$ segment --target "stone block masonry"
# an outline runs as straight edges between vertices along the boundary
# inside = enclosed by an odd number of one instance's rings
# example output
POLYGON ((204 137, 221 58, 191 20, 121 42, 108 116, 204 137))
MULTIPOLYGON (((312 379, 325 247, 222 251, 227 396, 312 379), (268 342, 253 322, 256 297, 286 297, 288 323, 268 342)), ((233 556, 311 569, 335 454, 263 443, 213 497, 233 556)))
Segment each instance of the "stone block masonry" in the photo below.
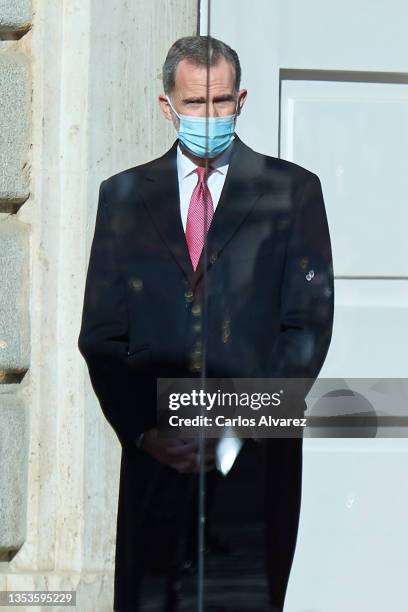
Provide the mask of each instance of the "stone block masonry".
POLYGON ((2 33, 21 33, 25 31, 29 28, 31 21, 31 4, 30 0, 0 0, 0 39, 2 33))
POLYGON ((0 212, 16 212, 19 206, 29 197, 29 182, 27 157, 29 146, 29 61, 25 54, 15 50, 14 43, 9 50, 8 45, 3 46, 0 50, 0 212))
POLYGON ((27 0, 0 0, 0 467, 0 561, 10 561, 26 541, 27 523, 29 437, 28 411, 21 384, 29 367, 30 353, 29 297, 30 293, 29 264, 30 225, 19 219, 17 213, 30 196, 29 160, 31 117, 30 53, 23 37, 30 30, 31 14, 31 3, 27 0))

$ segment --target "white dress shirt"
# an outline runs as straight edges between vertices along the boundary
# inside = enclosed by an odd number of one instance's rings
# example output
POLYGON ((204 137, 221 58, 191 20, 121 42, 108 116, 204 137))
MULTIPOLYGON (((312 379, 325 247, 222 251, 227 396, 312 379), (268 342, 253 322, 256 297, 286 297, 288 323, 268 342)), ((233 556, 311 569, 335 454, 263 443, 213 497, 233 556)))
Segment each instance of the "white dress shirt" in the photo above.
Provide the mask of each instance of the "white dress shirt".
MULTIPOLYGON (((184 232, 186 231, 187 218, 189 206, 194 188, 197 186, 198 178, 196 171, 197 165, 188 158, 182 151, 179 144, 177 150, 177 165, 180 199, 180 211, 184 232)), ((233 141, 226 150, 218 157, 213 161, 209 160, 210 165, 216 169, 209 175, 207 184, 210 191, 213 203, 214 211, 215 212, 224 184, 232 151, 233 141)))

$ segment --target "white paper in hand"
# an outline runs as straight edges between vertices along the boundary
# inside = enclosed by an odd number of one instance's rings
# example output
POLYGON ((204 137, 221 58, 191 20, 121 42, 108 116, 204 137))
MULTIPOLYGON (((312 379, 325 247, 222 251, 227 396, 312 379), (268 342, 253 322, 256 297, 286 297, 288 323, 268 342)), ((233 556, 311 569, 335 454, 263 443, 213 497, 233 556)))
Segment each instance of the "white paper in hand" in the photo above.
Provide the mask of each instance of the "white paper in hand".
POLYGON ((243 444, 242 439, 235 435, 232 428, 226 428, 225 431, 216 448, 215 454, 216 458, 216 467, 225 477, 232 467, 240 451, 243 444))

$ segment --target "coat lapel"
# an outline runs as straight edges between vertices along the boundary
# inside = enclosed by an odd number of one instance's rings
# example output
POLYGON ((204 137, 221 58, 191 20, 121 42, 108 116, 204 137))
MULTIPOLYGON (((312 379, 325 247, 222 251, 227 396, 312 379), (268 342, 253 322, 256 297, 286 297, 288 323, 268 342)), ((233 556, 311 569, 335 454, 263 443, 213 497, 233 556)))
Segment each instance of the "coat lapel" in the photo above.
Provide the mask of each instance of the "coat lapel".
POLYGON ((156 227, 173 256, 175 260, 191 283, 193 282, 194 272, 182 223, 180 211, 180 200, 177 169, 177 149, 178 141, 177 139, 170 149, 162 157, 149 163, 146 173, 147 188, 142 197, 156 227))
POLYGON ((146 193, 142 196, 154 223, 175 259, 193 288, 203 275, 216 261, 221 251, 227 244, 251 210, 262 191, 259 179, 262 172, 262 157, 244 144, 235 133, 233 149, 227 174, 218 204, 216 208, 202 253, 195 273, 192 266, 180 213, 180 201, 177 170, 177 151, 178 139, 162 157, 150 163, 146 172, 148 187, 146 193))
POLYGON ((215 210, 204 247, 194 277, 194 282, 197 283, 205 272, 213 265, 215 265, 220 254, 251 210, 262 191, 259 179, 262 169, 261 156, 253 151, 242 142, 235 133, 234 146, 227 174, 218 204, 215 210))

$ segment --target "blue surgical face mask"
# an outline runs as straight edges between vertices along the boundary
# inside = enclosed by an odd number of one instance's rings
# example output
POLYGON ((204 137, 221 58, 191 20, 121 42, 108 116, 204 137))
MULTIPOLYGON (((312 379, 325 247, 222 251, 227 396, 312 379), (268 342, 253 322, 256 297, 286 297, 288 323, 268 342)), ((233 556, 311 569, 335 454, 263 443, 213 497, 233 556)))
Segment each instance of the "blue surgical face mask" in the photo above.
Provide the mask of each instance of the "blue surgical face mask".
POLYGON ((237 116, 238 101, 234 115, 215 117, 199 117, 181 114, 178 114, 174 108, 168 96, 166 96, 169 103, 174 112, 180 120, 178 135, 180 141, 185 147, 189 151, 194 155, 203 158, 207 157, 212 158, 218 155, 228 148, 234 138, 235 123, 237 116))

